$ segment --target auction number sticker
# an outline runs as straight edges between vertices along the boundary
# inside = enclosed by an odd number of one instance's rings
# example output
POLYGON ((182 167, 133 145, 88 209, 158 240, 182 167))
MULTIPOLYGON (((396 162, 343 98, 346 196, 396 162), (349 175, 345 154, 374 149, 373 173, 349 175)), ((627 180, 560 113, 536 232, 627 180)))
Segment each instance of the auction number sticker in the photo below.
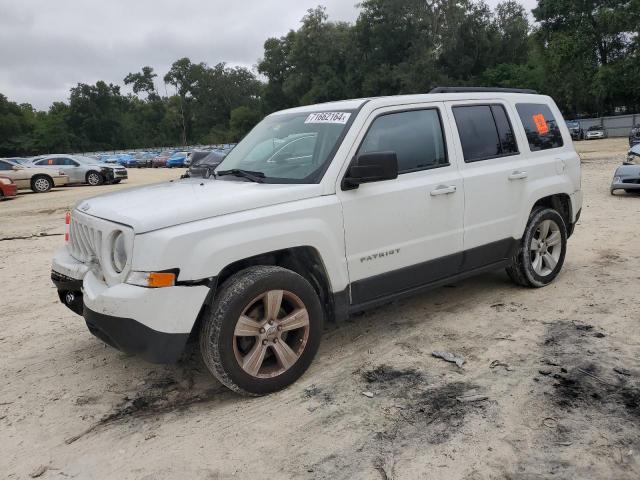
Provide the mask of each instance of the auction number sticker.
POLYGON ((543 114, 536 114, 532 116, 537 130, 540 135, 546 135, 549 131, 549 127, 547 123, 543 114))
POLYGON ((305 121, 306 124, 328 123, 339 124, 346 124, 351 114, 346 112, 321 112, 310 114, 305 121))

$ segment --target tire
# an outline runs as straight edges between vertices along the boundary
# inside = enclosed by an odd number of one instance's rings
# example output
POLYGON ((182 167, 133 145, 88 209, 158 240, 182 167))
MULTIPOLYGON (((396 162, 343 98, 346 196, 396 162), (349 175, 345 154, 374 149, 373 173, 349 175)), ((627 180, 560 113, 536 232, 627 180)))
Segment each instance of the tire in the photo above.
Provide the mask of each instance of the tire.
POLYGON ((104 179, 102 175, 98 172, 94 171, 89 171, 86 175, 86 182, 91 186, 98 186, 103 184, 104 183, 104 179))
POLYGON ((32 178, 31 183, 31 189, 36 193, 45 193, 49 191, 53 188, 54 184, 52 179, 46 175, 37 175, 32 178))
POLYGON ((318 296, 309 282, 295 272, 276 266, 257 266, 238 272, 227 280, 218 291, 204 319, 200 333, 200 349, 205 364, 212 374, 227 387, 241 394, 253 396, 265 395, 282 389, 295 382, 309 367, 318 349, 321 339, 324 314, 318 296), (280 298, 280 308, 273 309, 274 314, 269 314, 267 297, 275 306, 280 298), (244 369, 241 362, 248 359, 253 351, 258 362, 250 362, 244 369), (246 335, 238 335, 238 326, 244 326, 246 335), (288 327, 295 327, 281 331, 279 327, 288 327), (269 318, 275 318, 272 324, 269 318))
POLYGON ((524 287, 539 288, 548 285, 556 278, 562 268, 566 254, 567 242, 567 229, 564 219, 556 210, 545 207, 539 207, 534 209, 530 215, 525 231, 511 265, 505 270, 513 282, 524 287), (545 234, 546 229, 546 236, 541 239, 540 237, 545 234), (551 239, 554 243, 548 243, 551 239))

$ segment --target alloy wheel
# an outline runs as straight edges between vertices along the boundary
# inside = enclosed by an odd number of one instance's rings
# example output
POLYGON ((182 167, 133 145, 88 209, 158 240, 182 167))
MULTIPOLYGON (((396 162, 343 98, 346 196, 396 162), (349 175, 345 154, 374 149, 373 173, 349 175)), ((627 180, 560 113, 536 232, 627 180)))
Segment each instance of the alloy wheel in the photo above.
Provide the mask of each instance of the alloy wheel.
POLYGON ((270 290, 252 300, 245 308, 237 321, 234 332, 233 347, 235 357, 242 369, 251 376, 258 378, 270 378, 280 375, 291 368, 303 353, 309 338, 309 314, 304 304, 298 296, 286 290, 270 290))
POLYGON ((562 250, 562 238, 558 224, 554 221, 548 219, 541 222, 531 240, 530 249, 530 258, 532 267, 537 275, 544 277, 552 273, 556 267, 560 258, 562 250))
POLYGON ((36 179, 34 183, 34 185, 35 189, 39 192, 45 192, 49 190, 51 188, 50 183, 46 178, 41 177, 37 179, 36 179))
POLYGON ((99 175, 95 173, 92 173, 88 175, 88 183, 93 186, 95 186, 99 184, 100 182, 100 177, 99 175))

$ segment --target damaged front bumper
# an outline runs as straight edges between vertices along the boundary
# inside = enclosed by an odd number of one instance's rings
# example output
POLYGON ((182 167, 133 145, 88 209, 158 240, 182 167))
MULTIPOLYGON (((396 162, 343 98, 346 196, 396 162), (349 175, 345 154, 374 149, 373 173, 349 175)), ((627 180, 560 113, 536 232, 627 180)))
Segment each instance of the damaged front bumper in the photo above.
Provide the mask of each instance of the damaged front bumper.
POLYGON ((64 247, 56 253, 53 261, 51 278, 57 289, 60 300, 74 312, 84 317, 89 331, 106 343, 124 352, 139 355, 152 363, 172 363, 179 359, 210 289, 205 285, 189 286, 178 286, 162 288, 147 288, 121 283, 110 286, 93 270, 72 257, 64 247))

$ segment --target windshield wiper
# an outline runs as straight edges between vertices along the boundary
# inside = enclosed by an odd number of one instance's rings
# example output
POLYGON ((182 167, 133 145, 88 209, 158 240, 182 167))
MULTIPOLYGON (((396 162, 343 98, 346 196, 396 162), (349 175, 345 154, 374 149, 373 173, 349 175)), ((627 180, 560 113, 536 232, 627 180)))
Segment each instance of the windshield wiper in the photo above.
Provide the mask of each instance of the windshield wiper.
POLYGON ((227 170, 215 172, 215 176, 220 176, 233 175, 238 177, 245 178, 253 182, 260 183, 264 182, 265 175, 263 172, 246 170, 240 169, 231 169, 227 170))

